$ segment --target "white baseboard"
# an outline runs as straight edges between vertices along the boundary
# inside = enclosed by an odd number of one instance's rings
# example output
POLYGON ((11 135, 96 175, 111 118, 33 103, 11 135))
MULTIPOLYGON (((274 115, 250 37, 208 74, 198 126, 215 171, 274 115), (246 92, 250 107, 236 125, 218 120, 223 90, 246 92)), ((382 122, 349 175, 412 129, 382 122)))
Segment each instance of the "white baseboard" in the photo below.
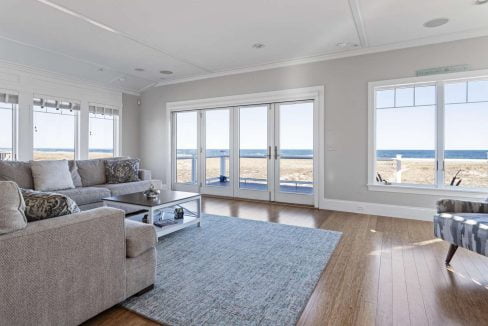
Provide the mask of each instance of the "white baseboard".
POLYGON ((323 199, 319 204, 320 209, 350 212, 364 214, 384 216, 427 221, 432 221, 436 210, 428 208, 405 206, 384 204, 365 202, 340 200, 334 199, 323 199))

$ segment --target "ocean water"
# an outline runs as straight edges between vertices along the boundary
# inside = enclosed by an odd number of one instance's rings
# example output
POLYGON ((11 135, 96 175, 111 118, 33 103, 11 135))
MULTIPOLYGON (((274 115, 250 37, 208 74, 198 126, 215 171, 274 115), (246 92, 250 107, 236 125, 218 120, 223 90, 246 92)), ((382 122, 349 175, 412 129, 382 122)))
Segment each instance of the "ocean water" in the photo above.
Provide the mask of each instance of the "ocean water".
MULTIPOLYGON (((377 150, 376 152, 377 158, 395 158, 397 154, 402 155, 402 158, 427 158, 435 159, 435 150, 377 150)), ((445 158, 448 159, 488 159, 488 149, 486 150, 445 150, 445 158)))
MULTIPOLYGON (((298 150, 294 149, 295 150, 282 149, 280 154, 284 156, 290 157, 309 158, 313 158, 313 150, 302 149, 298 150)), ((263 149, 241 149, 240 152, 242 157, 267 157, 267 150, 263 149)), ((207 149, 207 156, 211 157, 214 156, 229 156, 229 150, 223 149, 207 149)), ((197 149, 179 149, 177 152, 178 155, 185 156, 189 156, 196 155, 197 149)))

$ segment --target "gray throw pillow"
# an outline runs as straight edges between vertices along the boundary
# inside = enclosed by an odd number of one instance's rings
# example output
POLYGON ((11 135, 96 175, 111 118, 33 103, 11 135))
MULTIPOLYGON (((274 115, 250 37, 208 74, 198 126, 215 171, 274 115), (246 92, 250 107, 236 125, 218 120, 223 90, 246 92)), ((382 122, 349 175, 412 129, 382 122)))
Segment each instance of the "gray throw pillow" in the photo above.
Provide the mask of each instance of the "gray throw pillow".
POLYGON ((22 189, 22 193, 25 203, 25 215, 28 222, 30 222, 67 215, 80 212, 80 210, 76 203, 70 198, 64 195, 56 193, 44 192, 22 189))
POLYGON ((11 181, 0 181, 0 234, 8 233, 25 228, 27 224, 25 213, 24 215, 25 204, 19 188, 15 182, 11 181))
POLYGON ((31 167, 34 184, 34 189, 38 191, 47 191, 69 189, 75 188, 67 160, 55 160, 51 161, 31 161, 31 167))
POLYGON ((107 183, 111 184, 133 182, 140 181, 138 175, 140 160, 136 159, 125 159, 127 160, 109 161, 105 161, 105 172, 107 183))
POLYGON ((13 181, 21 188, 34 189, 33 180, 31 170, 31 166, 30 162, 10 161, 4 161, 0 160, 0 181, 13 181))
POLYGON ((81 177, 78 171, 78 167, 75 160, 71 160, 69 161, 68 162, 69 168, 75 189, 76 188, 84 186, 82 184, 81 177))

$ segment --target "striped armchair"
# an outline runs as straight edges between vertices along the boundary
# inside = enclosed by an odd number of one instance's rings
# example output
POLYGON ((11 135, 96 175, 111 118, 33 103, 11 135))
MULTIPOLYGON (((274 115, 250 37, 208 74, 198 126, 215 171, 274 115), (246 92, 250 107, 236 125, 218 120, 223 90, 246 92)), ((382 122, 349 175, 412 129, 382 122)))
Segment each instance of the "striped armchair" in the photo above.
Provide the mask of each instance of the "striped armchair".
POLYGON ((488 256, 488 202, 478 202, 444 199, 437 202, 437 213, 434 217, 434 232, 435 236, 444 240, 451 244, 446 259, 446 265, 450 265, 449 264, 459 246, 486 256, 488 256))

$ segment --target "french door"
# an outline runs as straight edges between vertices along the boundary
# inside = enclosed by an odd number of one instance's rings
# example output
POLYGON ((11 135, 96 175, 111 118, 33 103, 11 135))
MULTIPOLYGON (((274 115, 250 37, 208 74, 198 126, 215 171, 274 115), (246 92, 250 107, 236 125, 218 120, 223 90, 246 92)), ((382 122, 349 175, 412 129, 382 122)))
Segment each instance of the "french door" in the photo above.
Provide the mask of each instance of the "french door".
POLYGON ((173 127, 173 189, 208 194, 253 199, 314 205, 315 180, 314 175, 314 145, 316 141, 314 131, 314 101, 298 101, 201 110, 174 112, 172 117, 173 127))

